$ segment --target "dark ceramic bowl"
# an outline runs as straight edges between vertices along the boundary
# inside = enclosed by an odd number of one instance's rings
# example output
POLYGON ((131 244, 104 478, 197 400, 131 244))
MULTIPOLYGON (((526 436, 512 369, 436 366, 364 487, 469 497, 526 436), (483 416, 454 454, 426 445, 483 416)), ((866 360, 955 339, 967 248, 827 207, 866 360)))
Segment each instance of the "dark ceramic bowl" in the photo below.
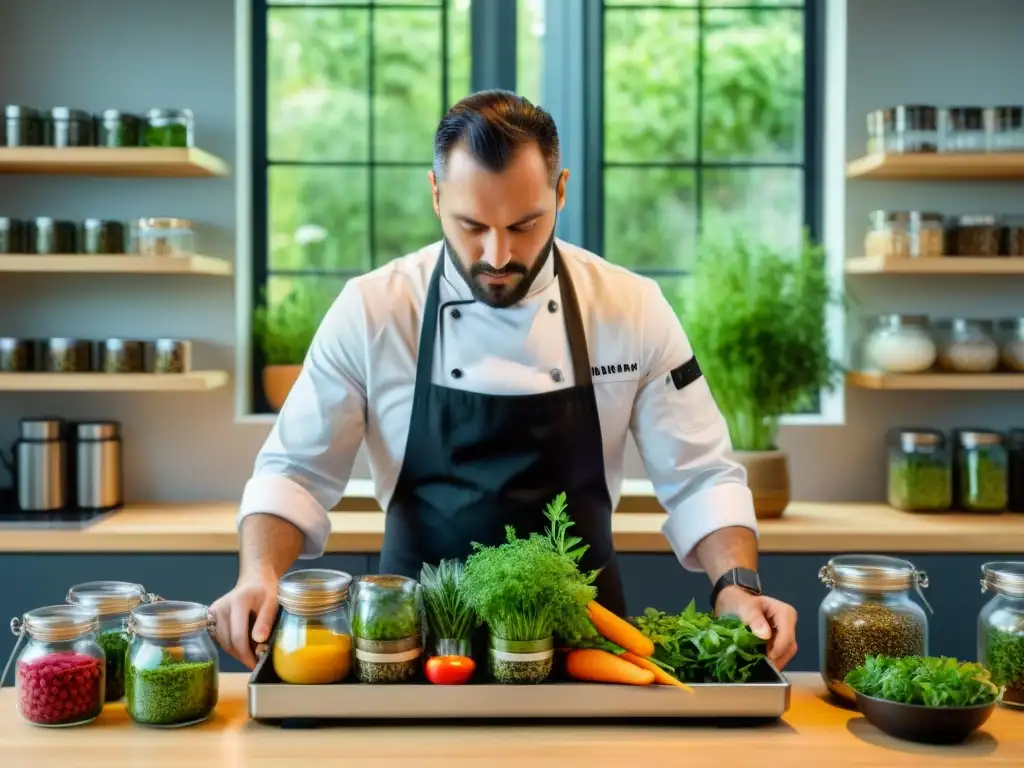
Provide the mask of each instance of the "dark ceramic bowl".
POLYGON ((931 707, 894 702, 861 694, 856 691, 856 701, 858 709, 873 726, 895 737, 910 741, 933 744, 954 744, 962 742, 987 721, 998 704, 998 699, 988 704, 963 707, 931 707))

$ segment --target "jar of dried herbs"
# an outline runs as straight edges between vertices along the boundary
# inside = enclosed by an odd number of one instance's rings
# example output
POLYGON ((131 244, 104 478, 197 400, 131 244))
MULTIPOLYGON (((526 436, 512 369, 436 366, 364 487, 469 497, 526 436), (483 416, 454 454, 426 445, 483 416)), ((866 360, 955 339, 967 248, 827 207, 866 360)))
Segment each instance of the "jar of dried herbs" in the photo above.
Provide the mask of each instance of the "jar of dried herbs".
POLYGON ((15 105, 4 105, 4 120, 0 127, 0 145, 10 147, 39 146, 43 145, 43 120, 42 113, 38 110, 30 107, 15 105))
POLYGON ((124 672, 128 640, 125 628, 126 621, 132 609, 141 604, 160 600, 157 596, 147 593, 143 586, 135 583, 116 581, 98 581, 83 583, 73 586, 66 595, 66 603, 87 608, 95 612, 99 618, 100 628, 97 641, 105 653, 106 665, 106 701, 118 701, 124 694, 124 672))
POLYGON ((139 116, 112 109, 107 109, 95 117, 97 129, 97 146, 112 148, 123 147, 139 147, 142 143, 141 120, 139 116))
POLYGON ((891 211, 880 210, 869 213, 869 229, 865 237, 865 255, 870 258, 883 259, 916 258, 934 258, 943 256, 945 248, 944 217, 939 213, 915 211, 891 211))
POLYGON ((188 109, 153 109, 146 114, 146 125, 144 135, 146 147, 175 147, 184 148, 194 146, 194 117, 192 111, 188 109))
POLYGON ((106 373, 144 373, 144 342, 136 340, 112 339, 107 339, 99 343, 100 370, 106 373))
POLYGON ((490 633, 488 664, 490 674, 496 682, 508 684, 534 684, 544 682, 552 672, 554 655, 554 643, 552 637, 529 641, 514 641, 497 638, 490 633))
POLYGON ((27 246, 27 227, 25 222, 8 217, 0 217, 0 254, 24 254, 29 252, 27 246))
POLYGON ((971 214, 956 217, 948 229, 949 245, 948 251, 952 255, 967 257, 995 257, 1001 254, 1003 235, 997 217, 990 214, 971 214))
POLYGON ((351 604, 356 676, 362 683, 400 683, 412 679, 420 671, 423 649, 422 610, 421 588, 417 581, 398 575, 371 575, 361 577, 353 583, 351 604))
POLYGON ((7 373, 32 371, 35 366, 35 360, 34 343, 30 341, 11 337, 0 337, 0 372, 7 373))
POLYGON ((93 218, 83 220, 81 226, 79 236, 80 249, 83 254, 93 255, 112 254, 125 254, 126 242, 126 235, 124 223, 117 221, 106 221, 93 218))
POLYGON ((219 693, 219 673, 218 652, 212 638, 216 626, 207 606, 197 603, 177 601, 158 601, 140 605, 132 610, 127 621, 128 647, 125 670, 125 708, 130 718, 138 724, 161 727, 184 726, 202 722, 214 712, 219 693))
POLYGON ((95 145, 95 126, 92 115, 86 111, 64 107, 53 107, 43 120, 43 141, 46 146, 63 148, 70 147, 86 147, 95 145))
POLYGON ((978 620, 978 659, 991 673, 993 682, 1004 687, 1002 704, 1017 708, 1024 708, 1024 562, 1010 562, 988 562, 982 566, 982 589, 995 593, 981 610, 978 620))
POLYGON ((951 457, 943 432, 927 429, 897 429, 890 432, 888 443, 888 503, 895 508, 910 511, 941 511, 949 509, 952 503, 952 468, 951 457))
POLYGON ((50 338, 43 343, 42 362, 42 369, 47 372, 66 373, 79 373, 88 372, 93 369, 92 360, 91 343, 87 340, 63 338, 50 338))
POLYGON ((1008 455, 1003 436, 999 432, 986 430, 957 430, 954 451, 956 502, 963 510, 975 512, 1001 512, 1006 509, 1008 498, 1008 455))
POLYGON ((922 591, 928 584, 927 575, 905 560, 881 555, 845 555, 833 558, 819 570, 819 578, 831 589, 819 607, 819 660, 821 673, 826 685, 835 695, 850 702, 856 701, 853 692, 844 681, 848 672, 864 663, 866 656, 878 654, 897 657, 928 654, 928 621, 924 610, 911 598, 911 591, 915 590, 931 611, 922 591))
POLYGON ((185 340, 169 339, 157 339, 146 344, 146 368, 147 372, 162 374, 177 374, 189 372, 191 368, 191 342, 185 340))
POLYGON ((75 223, 71 221, 59 221, 49 217, 38 217, 29 223, 27 243, 29 247, 29 253, 40 255, 59 254, 73 254, 77 252, 77 228, 75 223))

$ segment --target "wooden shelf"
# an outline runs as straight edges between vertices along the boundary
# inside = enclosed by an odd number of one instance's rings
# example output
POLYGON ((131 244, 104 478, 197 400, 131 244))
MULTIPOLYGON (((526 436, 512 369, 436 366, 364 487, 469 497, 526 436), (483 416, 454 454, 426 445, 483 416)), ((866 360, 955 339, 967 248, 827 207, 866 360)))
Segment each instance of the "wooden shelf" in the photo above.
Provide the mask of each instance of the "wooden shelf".
POLYGON ((228 382, 228 374, 224 371, 193 371, 185 374, 146 374, 74 373, 0 373, 0 391, 79 392, 203 392, 223 387, 228 382))
POLYGON ((233 265, 226 260, 199 255, 178 258, 131 255, 81 255, 77 254, 59 255, 16 255, 0 254, 0 272, 41 273, 113 273, 136 274, 181 274, 227 276, 233 274, 233 265))
POLYGON ((950 373, 892 374, 866 371, 864 372, 849 372, 846 377, 847 384, 854 387, 877 390, 928 390, 937 391, 946 390, 1003 391, 1024 390, 1024 373, 1002 373, 980 374, 950 373))
POLYGON ((861 257, 849 259, 845 262, 845 270, 847 274, 854 275, 891 274, 896 275, 959 275, 963 276, 980 275, 1024 275, 1024 257, 983 257, 963 256, 919 259, 904 258, 882 259, 861 257))
POLYGON ((0 174, 80 175, 118 177, 221 177, 230 175, 230 168, 227 163, 205 151, 194 148, 112 148, 90 147, 59 148, 47 147, 0 147, 0 174))
POLYGON ((928 180, 932 179, 959 180, 1024 179, 1024 153, 1008 153, 928 153, 906 154, 879 154, 862 157, 847 163, 847 178, 902 180, 928 180))

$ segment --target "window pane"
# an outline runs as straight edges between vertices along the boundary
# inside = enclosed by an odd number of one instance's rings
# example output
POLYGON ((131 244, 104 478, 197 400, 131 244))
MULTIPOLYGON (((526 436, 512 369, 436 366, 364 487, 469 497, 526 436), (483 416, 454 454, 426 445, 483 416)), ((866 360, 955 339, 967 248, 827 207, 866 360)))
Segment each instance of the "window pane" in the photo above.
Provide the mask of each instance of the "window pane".
POLYGON ((702 237, 710 237, 721 229, 737 230, 749 239, 782 249, 794 249, 799 247, 802 239, 803 207, 803 171, 796 169, 772 168, 746 168, 748 169, 706 170, 703 177, 702 237))
POLYGON ((269 239, 268 262, 271 270, 298 269, 326 269, 362 271, 370 267, 368 228, 368 172, 367 168, 271 166, 268 170, 269 239))
POLYGON ((804 94, 803 12, 776 10, 760 12, 734 11, 713 11, 706 14, 703 153, 706 160, 725 160, 798 161, 802 159, 804 94))
POLYGON ((696 113, 697 12, 687 10, 623 10, 605 12, 604 119, 605 161, 612 163, 647 162, 692 160, 696 153, 696 113))
POLYGON ((271 160, 324 160, 357 161, 367 158, 369 101, 367 11, 360 9, 334 9, 312 10, 293 8, 268 11, 267 24, 267 87, 268 153, 271 160))
POLYGON ((804 0, 704 0, 705 5, 709 7, 722 7, 737 6, 757 8, 769 8, 781 6, 802 7, 805 5, 804 0))
POLYGON ((668 6, 695 7, 700 4, 700 0, 605 0, 605 6, 610 8, 617 6, 668 6))
POLYGON ((605 171, 605 257, 611 262, 635 269, 686 269, 692 262, 696 218, 694 200, 695 175, 693 171, 661 168, 612 168, 605 171))
POLYGON ((431 193, 427 176, 430 165, 413 168, 378 168, 374 170, 375 195, 374 222, 374 265, 379 266, 395 258, 409 253, 439 239, 441 235, 440 226, 433 209, 431 193))
POLYGON ((434 6, 438 6, 442 4, 443 0, 371 0, 374 4, 379 6, 396 5, 411 5, 434 6))
POLYGON ((335 5, 348 4, 359 6, 364 6, 368 4, 366 0, 269 0, 268 5, 272 7, 275 6, 291 7, 302 6, 335 5))
POLYGON ((543 104, 542 87, 544 64, 545 0, 517 0, 516 41, 516 56, 517 60, 516 87, 517 93, 535 104, 543 104))
POLYGON ((470 93, 471 63, 471 49, 470 26, 471 0, 448 0, 448 91, 446 95, 445 110, 470 93))

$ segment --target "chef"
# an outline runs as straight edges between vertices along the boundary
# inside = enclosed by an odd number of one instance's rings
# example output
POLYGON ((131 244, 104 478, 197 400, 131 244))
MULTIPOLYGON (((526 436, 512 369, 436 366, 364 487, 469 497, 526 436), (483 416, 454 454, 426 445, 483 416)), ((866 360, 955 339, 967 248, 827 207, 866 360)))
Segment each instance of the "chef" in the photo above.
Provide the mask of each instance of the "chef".
POLYGON ((795 654, 796 610, 760 591, 756 520, 743 468, 729 458, 729 434, 680 323, 656 283, 555 237, 557 215, 564 205, 569 172, 561 167, 557 129, 548 112, 507 91, 485 91, 471 95, 450 109, 436 131, 430 186, 444 238, 346 283, 315 334, 299 376, 260 452, 239 506, 240 572, 236 586, 213 604, 218 640, 226 650, 252 669, 255 644, 266 642, 275 613, 277 579, 299 559, 322 555, 330 529, 328 512, 343 495, 359 446, 365 445, 378 500, 387 512, 379 570, 416 578, 422 563, 469 556, 472 542, 501 544, 508 524, 521 536, 544 529, 544 505, 565 491, 574 533, 590 545, 581 567, 603 569, 596 584, 600 602, 622 616, 626 608, 610 523, 620 494, 627 433, 632 434, 666 517, 662 530, 683 568, 708 574, 715 611, 737 615, 769 642, 770 658, 782 668, 795 654))

